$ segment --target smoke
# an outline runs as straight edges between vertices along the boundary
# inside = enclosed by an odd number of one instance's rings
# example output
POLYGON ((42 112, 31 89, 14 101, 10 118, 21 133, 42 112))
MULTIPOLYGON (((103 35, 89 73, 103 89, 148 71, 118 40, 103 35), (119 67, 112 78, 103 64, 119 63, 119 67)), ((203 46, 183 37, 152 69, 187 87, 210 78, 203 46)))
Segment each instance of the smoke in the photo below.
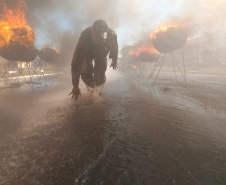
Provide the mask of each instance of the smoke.
MULTIPOLYGON (((62 0, 41 0, 37 1, 25 0, 28 6, 27 13, 27 19, 28 23, 36 33, 36 41, 35 45, 39 50, 45 44, 47 43, 52 47, 58 48, 69 56, 71 60, 74 49, 80 34, 85 28, 92 25, 94 21, 100 18, 106 20, 109 26, 110 27, 117 32, 118 36, 119 47, 121 48, 126 45, 133 44, 143 39, 148 39, 152 31, 158 28, 163 22, 167 22, 170 18, 183 24, 190 35, 190 37, 201 34, 207 30, 212 31, 224 29, 225 25, 226 13, 224 9, 226 2, 225 0, 168 0, 161 0, 157 1, 151 0, 136 0, 132 1, 124 0, 117 0, 113 1, 107 0, 95 0, 97 1, 86 0, 82 1, 74 0, 60 1, 62 0)), ((0 2, 4 2, 11 6, 20 0, 0 0, 0 2)))
MULTIPOLYGON (((192 0, 185 3, 179 3, 181 8, 181 9, 185 9, 188 16, 189 15, 190 16, 193 24, 196 28, 194 31, 196 32, 194 33, 202 33, 206 31, 215 32, 213 31, 218 31, 222 29, 225 29, 226 23, 225 25, 226 13, 224 8, 226 5, 226 1, 222 0, 216 0, 218 1, 210 0, 202 0, 198 1, 192 0)), ((176 1, 179 2, 178 0, 176 1)))

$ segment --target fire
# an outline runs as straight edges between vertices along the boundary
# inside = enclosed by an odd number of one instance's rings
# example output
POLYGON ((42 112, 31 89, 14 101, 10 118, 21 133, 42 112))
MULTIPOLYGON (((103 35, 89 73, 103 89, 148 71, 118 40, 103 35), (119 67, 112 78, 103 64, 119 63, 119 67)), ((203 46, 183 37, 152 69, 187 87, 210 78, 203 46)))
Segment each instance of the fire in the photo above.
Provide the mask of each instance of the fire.
POLYGON ((60 53, 59 49, 58 49, 54 47, 53 50, 55 50, 56 53, 60 54, 60 53))
POLYGON ((50 50, 54 51, 58 54, 60 54, 60 53, 59 49, 55 48, 55 46, 52 50, 49 46, 49 44, 45 44, 43 48, 43 51, 50 50))
POLYGON ((43 47, 43 51, 46 51, 47 48, 49 48, 49 45, 47 44, 46 43, 43 47))
POLYGON ((136 69, 138 67, 135 65, 126 65, 125 68, 131 68, 136 69))
POLYGON ((50 48, 48 44, 44 44, 43 48, 41 49, 45 52, 50 49, 50 48))
POLYGON ((35 40, 35 36, 34 32, 28 24, 27 26, 27 21, 25 17, 26 16, 25 11, 27 8, 27 4, 23 1, 19 0, 14 9, 8 9, 7 5, 5 4, 0 4, 2 8, 1 9, 3 13, 0 14, 0 47, 3 47, 12 44, 24 45, 33 46, 35 40))
POLYGON ((141 52, 146 52, 154 54, 157 54, 159 52, 152 46, 141 45, 143 46, 140 48, 138 48, 138 51, 130 50, 130 53, 128 54, 133 55, 139 56, 141 52))
POLYGON ((174 23, 170 18, 169 23, 164 23, 161 25, 160 25, 158 29, 152 32, 150 36, 152 37, 150 38, 155 38, 156 40, 156 34, 160 32, 167 32, 168 28, 173 27, 177 28, 178 26, 178 24, 174 23))

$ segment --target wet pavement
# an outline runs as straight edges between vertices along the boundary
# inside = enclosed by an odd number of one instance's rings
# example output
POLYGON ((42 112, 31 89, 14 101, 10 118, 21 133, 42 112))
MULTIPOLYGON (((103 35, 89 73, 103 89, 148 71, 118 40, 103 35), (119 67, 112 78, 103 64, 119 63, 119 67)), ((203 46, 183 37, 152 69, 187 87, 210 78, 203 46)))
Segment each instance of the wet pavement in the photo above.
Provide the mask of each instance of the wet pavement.
POLYGON ((75 103, 67 96, 72 87, 64 80, 52 86, 36 88, 35 92, 23 87, 12 90, 0 90, 0 184, 9 185, 27 185, 40 184, 47 185, 54 184, 81 185, 164 185, 172 184, 185 185, 226 185, 226 134, 225 111, 224 107, 220 110, 206 106, 189 95, 193 91, 221 92, 220 98, 225 101, 223 82, 213 87, 203 82, 193 83, 187 86, 167 83, 158 83, 153 87, 140 86, 136 82, 118 74, 108 79, 100 101, 96 102, 91 101, 84 88, 82 89, 83 97, 75 103), (204 85, 200 89, 200 84, 204 85))

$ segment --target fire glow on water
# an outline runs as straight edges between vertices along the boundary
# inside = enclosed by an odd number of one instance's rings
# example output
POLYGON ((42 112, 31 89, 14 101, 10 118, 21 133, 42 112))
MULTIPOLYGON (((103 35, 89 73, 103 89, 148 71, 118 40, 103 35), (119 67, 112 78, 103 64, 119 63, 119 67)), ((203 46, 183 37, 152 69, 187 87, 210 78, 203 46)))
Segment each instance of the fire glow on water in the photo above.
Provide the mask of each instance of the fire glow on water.
POLYGON ((35 34, 34 32, 29 25, 27 25, 26 15, 27 5, 24 1, 18 1, 13 9, 9 9, 6 4, 0 2, 0 6, 3 12, 4 13, 0 15, 0 47, 2 47, 6 46, 10 44, 24 45, 33 46, 35 39, 35 34))

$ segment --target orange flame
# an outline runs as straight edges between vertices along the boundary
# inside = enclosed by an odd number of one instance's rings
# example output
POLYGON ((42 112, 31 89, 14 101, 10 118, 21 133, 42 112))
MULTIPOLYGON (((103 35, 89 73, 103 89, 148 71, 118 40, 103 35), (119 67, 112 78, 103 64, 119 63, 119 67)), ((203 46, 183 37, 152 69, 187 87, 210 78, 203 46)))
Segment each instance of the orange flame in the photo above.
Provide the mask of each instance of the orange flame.
POLYGON ((142 47, 137 50, 139 51, 130 50, 130 53, 128 54, 133 55, 139 56, 141 52, 146 52, 154 54, 157 54, 159 52, 152 46, 148 46, 142 45, 142 47))
POLYGON ((58 49, 54 47, 53 50, 55 50, 56 53, 60 54, 60 53, 59 49, 58 49))
POLYGON ((45 51, 46 51, 47 48, 55 51, 57 54, 61 54, 60 53, 59 49, 55 48, 55 47, 52 49, 49 47, 49 44, 46 44, 44 45, 42 50, 45 51))
POLYGON ((169 29, 167 28, 173 27, 177 28, 178 26, 178 24, 174 23, 170 18, 169 23, 163 23, 163 24, 159 26, 159 28, 151 33, 150 37, 152 38, 156 38, 156 34, 160 32, 165 32, 169 29))
POLYGON ((136 69, 137 68, 136 65, 127 65, 123 67, 127 68, 131 68, 136 69))
POLYGON ((8 45, 9 44, 13 44, 26 45, 33 46, 35 38, 35 35, 33 31, 29 25, 27 25, 27 22, 25 18, 25 11, 27 8, 27 4, 23 1, 19 1, 16 5, 15 9, 8 9, 6 4, 2 4, 3 15, 2 13, 0 16, 0 47, 3 47, 8 45))
POLYGON ((49 46, 50 45, 46 44, 44 45, 42 50, 45 51, 46 51, 47 48, 49 48, 49 46))

